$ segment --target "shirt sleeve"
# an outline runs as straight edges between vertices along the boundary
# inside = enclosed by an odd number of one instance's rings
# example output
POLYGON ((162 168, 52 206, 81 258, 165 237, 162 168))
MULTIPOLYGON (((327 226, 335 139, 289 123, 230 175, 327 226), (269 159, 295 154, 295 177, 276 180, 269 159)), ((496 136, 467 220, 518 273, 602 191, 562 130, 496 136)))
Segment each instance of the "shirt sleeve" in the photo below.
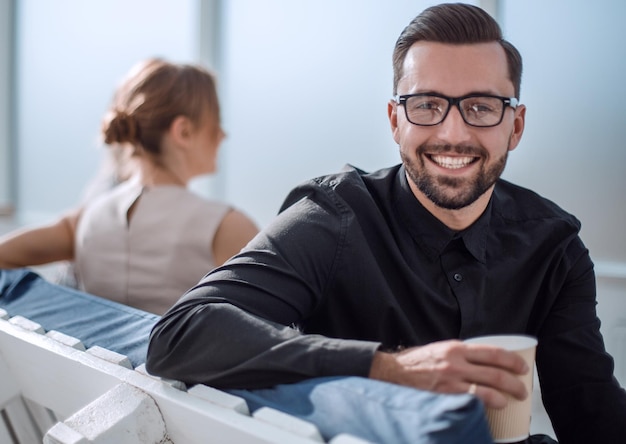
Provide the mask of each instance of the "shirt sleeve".
POLYGON ((614 364, 610 355, 606 352, 600 330, 600 322, 596 314, 596 302, 595 279, 592 262, 580 239, 576 238, 569 246, 561 270, 565 279, 559 290, 558 295, 541 332, 536 359, 543 401, 559 441, 563 443, 626 442, 626 393, 613 376, 614 364))
POLYGON ((297 325, 316 309, 341 258, 343 243, 350 224, 350 215, 331 192, 312 182, 290 194, 282 211, 270 225, 255 237, 243 251, 224 265, 208 274, 162 317, 152 331, 146 365, 150 373, 190 383, 201 383, 222 388, 258 388, 297 381, 313 377, 343 375, 367 376, 374 353, 380 344, 376 342, 340 339, 301 333, 297 325))

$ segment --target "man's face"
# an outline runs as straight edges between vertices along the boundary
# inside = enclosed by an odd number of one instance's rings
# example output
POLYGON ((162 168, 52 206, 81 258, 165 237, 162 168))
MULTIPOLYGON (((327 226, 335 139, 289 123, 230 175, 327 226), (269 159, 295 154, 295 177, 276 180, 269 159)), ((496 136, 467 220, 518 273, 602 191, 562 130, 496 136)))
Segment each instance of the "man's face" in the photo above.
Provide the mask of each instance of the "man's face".
MULTIPOLYGON (((465 123, 457 107, 453 105, 444 121, 434 126, 419 126, 407 121, 403 106, 391 101, 388 108, 394 140, 399 144, 401 157, 407 171, 411 187, 419 200, 428 199, 438 207, 452 210, 466 207, 485 195, 490 196, 495 182, 503 172, 508 152, 517 146, 524 128, 525 106, 506 107, 502 121, 498 126, 483 128, 470 126, 465 123)), ((508 97, 514 97, 514 87, 508 76, 508 70, 505 52, 497 42, 462 45, 456 45, 431 42, 417 42, 409 49, 404 62, 404 75, 398 82, 397 95, 424 93, 433 93, 456 97, 477 93, 508 97)))

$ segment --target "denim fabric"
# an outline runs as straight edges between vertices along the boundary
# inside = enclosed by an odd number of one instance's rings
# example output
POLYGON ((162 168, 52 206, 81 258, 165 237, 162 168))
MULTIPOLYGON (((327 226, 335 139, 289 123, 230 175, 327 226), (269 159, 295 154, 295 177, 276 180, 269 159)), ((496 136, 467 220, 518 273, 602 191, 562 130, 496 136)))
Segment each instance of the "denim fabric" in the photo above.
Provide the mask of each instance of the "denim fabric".
POLYGON ((80 339, 87 348, 97 345, 127 356, 134 368, 145 362, 150 331, 159 318, 157 315, 69 288, 53 284, 28 269, 17 269, 13 270, 0 270, 0 306, 12 316, 20 315, 40 324, 46 331, 55 330, 80 339))
POLYGON ((341 433, 347 433, 375 443, 448 444, 479 444, 492 442, 482 403, 475 397, 467 394, 453 395, 442 395, 360 377, 330 377, 312 379, 297 383, 281 385, 268 389, 246 390, 227 390, 231 393, 246 399, 251 412, 263 406, 271 407, 315 424, 324 438, 328 440, 341 433))

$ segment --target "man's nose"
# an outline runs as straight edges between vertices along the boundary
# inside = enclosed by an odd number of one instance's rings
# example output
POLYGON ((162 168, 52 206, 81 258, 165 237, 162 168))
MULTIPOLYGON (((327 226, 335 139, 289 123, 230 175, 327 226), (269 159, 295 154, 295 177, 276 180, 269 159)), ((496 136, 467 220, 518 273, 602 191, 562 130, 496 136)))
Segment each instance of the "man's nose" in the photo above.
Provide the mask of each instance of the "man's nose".
POLYGON ((437 127, 437 133, 439 138, 447 143, 454 145, 468 142, 471 136, 470 132, 471 128, 465 122, 458 107, 452 105, 445 119, 437 127))

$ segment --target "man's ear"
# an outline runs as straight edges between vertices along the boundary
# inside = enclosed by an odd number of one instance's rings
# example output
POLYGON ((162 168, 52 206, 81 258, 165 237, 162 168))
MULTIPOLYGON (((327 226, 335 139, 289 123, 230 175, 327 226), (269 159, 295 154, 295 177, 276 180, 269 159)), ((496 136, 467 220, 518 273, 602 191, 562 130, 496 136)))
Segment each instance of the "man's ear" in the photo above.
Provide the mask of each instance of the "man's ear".
POLYGON ((388 103, 388 116, 391 128, 394 141, 399 144, 398 128, 397 115, 397 109, 398 107, 396 102, 391 99, 388 103))
POLYGON ((177 143, 185 146, 188 142, 192 133, 192 124, 188 117, 184 116, 177 116, 170 125, 168 132, 173 140, 177 143))
POLYGON ((516 148, 520 141, 524 130, 525 124, 525 117, 526 109, 525 105, 519 105, 515 110, 514 120, 513 125, 513 130, 509 139, 508 151, 512 151, 516 148))

